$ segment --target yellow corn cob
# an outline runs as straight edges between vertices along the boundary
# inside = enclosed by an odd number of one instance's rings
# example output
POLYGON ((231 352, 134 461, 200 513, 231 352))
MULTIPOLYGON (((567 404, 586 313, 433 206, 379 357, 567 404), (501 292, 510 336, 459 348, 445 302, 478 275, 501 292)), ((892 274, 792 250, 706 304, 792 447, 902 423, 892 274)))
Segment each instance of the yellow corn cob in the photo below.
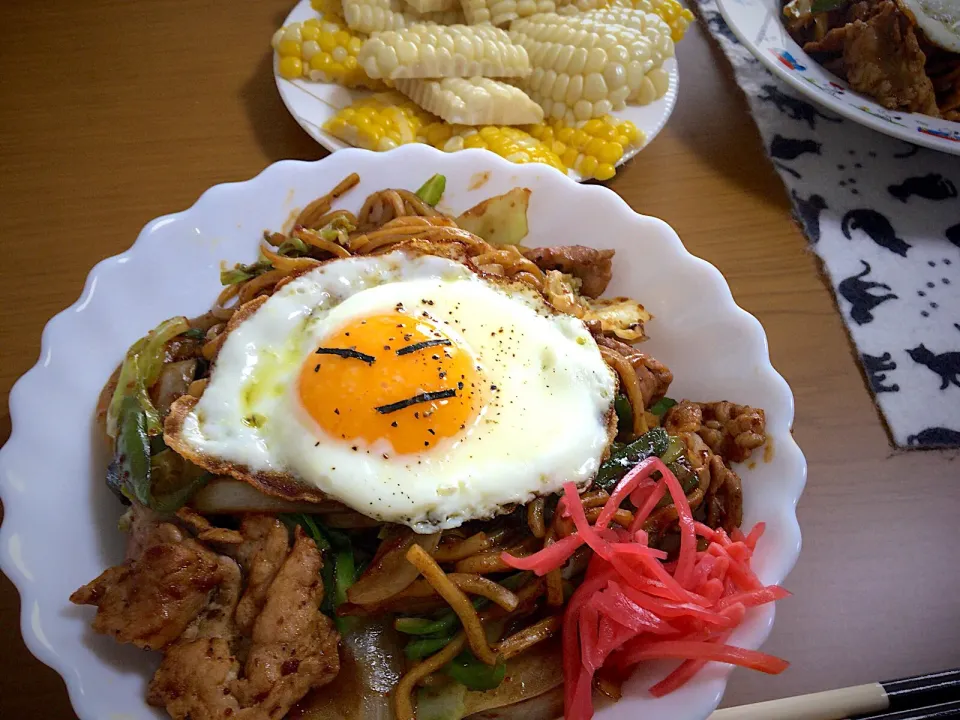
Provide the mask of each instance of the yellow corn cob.
POLYGON ((394 81, 397 88, 422 108, 450 123, 469 125, 520 125, 538 123, 543 119, 543 112, 540 106, 523 93, 520 89, 502 82, 486 78, 447 78, 440 80, 401 79, 394 81))
POLYGON ((417 14, 452 11, 458 8, 459 4, 458 0, 405 0, 408 10, 417 14))
POLYGON ((516 83, 541 105, 546 116, 570 123, 601 117, 624 107, 628 99, 642 104, 651 102, 666 91, 669 77, 663 70, 655 70, 674 49, 666 25, 656 19, 663 32, 658 34, 653 24, 647 29, 651 38, 637 30, 590 21, 583 16, 571 17, 549 14, 515 21, 511 27, 510 38, 527 50, 533 70, 530 76, 516 83))
POLYGON ((360 32, 369 33, 400 29, 416 23, 435 23, 441 25, 453 24, 463 22, 463 13, 458 9, 442 12, 415 13, 401 0, 343 0, 343 10, 346 21, 350 28, 360 32))
POLYGON ((385 151, 401 145, 417 141, 418 134, 425 125, 436 120, 397 91, 376 94, 360 100, 338 111, 335 116, 327 121, 323 127, 325 131, 351 145, 370 150, 385 151))
POLYGON ((676 0, 614 0, 611 9, 626 8, 659 15, 667 24, 670 28, 673 41, 678 42, 682 39, 689 25, 693 21, 694 17, 691 11, 685 8, 676 0))
POLYGON ((421 135, 422 141, 446 152, 454 152, 464 149, 477 148, 490 150, 510 161, 522 164, 534 162, 547 164, 564 173, 568 171, 557 155, 528 133, 516 127, 486 126, 480 128, 439 122, 425 126, 421 135))
POLYGON ((387 89, 383 82, 369 78, 358 63, 357 54, 362 45, 362 40, 343 25, 332 21, 330 15, 322 19, 315 18, 299 23, 293 23, 278 30, 273 37, 272 44, 279 57, 278 69, 281 75, 288 79, 304 78, 320 82, 332 82, 351 88, 365 88, 373 90, 387 89))
POLYGON ((566 166, 575 170, 586 179, 608 180, 614 176, 616 164, 620 161, 626 149, 643 144, 644 137, 631 122, 618 120, 610 116, 604 116, 571 126, 557 120, 532 126, 526 130, 544 145, 558 155, 566 166))
POLYGON ((484 77, 514 77, 526 75, 531 70, 525 49, 513 44, 505 31, 488 25, 470 27, 463 25, 441 26, 433 24, 418 24, 399 30, 378 33, 365 42, 357 58, 370 77, 394 79, 403 78, 484 77))

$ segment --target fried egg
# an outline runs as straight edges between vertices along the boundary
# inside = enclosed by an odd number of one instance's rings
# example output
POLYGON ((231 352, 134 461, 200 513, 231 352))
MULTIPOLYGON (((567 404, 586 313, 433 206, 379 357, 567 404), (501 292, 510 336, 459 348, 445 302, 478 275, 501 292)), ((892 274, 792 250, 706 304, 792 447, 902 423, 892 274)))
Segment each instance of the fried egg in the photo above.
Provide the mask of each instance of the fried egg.
POLYGON ((898 4, 903 12, 907 14, 922 31, 930 42, 945 50, 960 53, 960 3, 955 0, 897 0, 898 4))
POLYGON ((182 398, 166 425, 167 443, 212 472, 226 472, 284 497, 329 497, 378 520, 405 524, 422 533, 459 526, 467 520, 492 517, 512 505, 558 491, 565 481, 588 485, 609 445, 617 381, 582 320, 557 312, 528 286, 482 276, 468 265, 448 258, 397 251, 380 256, 333 260, 285 284, 231 331, 223 343, 202 398, 182 398))

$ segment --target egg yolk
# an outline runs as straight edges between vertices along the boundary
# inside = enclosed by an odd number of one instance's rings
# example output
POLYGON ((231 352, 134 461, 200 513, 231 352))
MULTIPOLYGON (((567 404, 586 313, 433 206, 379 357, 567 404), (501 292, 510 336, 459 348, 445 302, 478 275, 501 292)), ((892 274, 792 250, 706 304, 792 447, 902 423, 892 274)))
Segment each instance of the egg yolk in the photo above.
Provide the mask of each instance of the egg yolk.
POLYGON ((406 314, 399 305, 397 311, 356 320, 327 337, 302 366, 299 381, 299 394, 302 405, 317 424, 330 436, 355 445, 387 440, 395 453, 404 454, 428 451, 442 440, 462 433, 476 421, 482 408, 483 393, 481 373, 471 352, 423 313, 419 318, 406 314))

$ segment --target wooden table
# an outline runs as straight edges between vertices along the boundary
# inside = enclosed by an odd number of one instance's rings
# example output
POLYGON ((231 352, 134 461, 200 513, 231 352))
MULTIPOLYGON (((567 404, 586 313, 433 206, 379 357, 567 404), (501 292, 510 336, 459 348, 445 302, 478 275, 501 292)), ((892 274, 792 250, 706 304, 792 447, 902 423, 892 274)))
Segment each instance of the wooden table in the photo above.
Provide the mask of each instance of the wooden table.
MULTIPOLYGON (((787 584, 795 596, 780 605, 776 627, 765 649, 791 659, 793 666, 777 679, 735 671, 724 704, 745 703, 960 665, 960 577, 955 551, 960 544, 960 464, 956 452, 893 452, 859 370, 832 297, 792 216, 783 188, 766 159, 756 131, 722 54, 695 28, 678 47, 683 77, 678 107, 665 132, 610 183, 636 210, 663 218, 677 230, 690 251, 714 263, 727 278, 740 305, 757 316, 767 330, 773 362, 793 388, 797 400, 796 437, 810 463, 810 479, 799 508, 805 548, 787 584)), ((5 4, 0 19, 0 165, 2 169, 0 319, 0 391, 6 396, 12 383, 36 361, 43 323, 77 298, 88 270, 100 259, 127 249, 144 223, 158 215, 187 207, 210 184, 249 178, 274 161, 287 158, 314 159, 325 154, 288 116, 274 88, 268 39, 287 13, 291 0, 125 2, 48 0, 43 3, 5 4)), ((0 582, 0 718, 73 718, 62 681, 26 651, 19 636, 17 592, 4 577, 0 582)), ((9 436, 9 414, 0 417, 2 440, 9 436)))

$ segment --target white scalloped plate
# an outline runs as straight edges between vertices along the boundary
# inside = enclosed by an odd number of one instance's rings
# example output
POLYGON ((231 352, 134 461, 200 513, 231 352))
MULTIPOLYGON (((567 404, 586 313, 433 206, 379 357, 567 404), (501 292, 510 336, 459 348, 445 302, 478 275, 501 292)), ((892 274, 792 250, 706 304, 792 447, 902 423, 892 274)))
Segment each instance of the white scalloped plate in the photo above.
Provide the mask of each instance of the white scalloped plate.
MULTIPOLYGON (((688 253, 673 230, 660 220, 635 214, 615 193, 598 186, 580 185, 544 165, 514 165, 491 153, 472 149, 450 155, 419 144, 381 154, 351 149, 317 162, 284 161, 274 164, 249 181, 212 187, 188 210, 156 219, 144 227, 132 249, 99 263, 89 275, 80 300, 48 322, 43 334, 40 360, 11 391, 12 436, 0 453, 0 492, 6 515, 0 531, 0 566, 18 587, 22 600, 22 633, 31 652, 64 676, 73 705, 83 720, 161 718, 142 698, 157 656, 94 634, 88 627, 94 612, 68 603, 69 593, 123 558, 124 539, 115 527, 121 508, 102 482, 106 459, 94 426, 93 413, 99 390, 130 344, 167 316, 202 314, 218 294, 220 262, 252 262, 263 229, 281 227, 293 212, 355 170, 362 183, 342 200, 355 211, 366 194, 385 187, 417 188, 434 171, 448 176, 444 208, 459 212, 487 197, 521 185, 532 189, 529 244, 587 243, 618 250, 610 294, 637 296, 656 317, 649 327, 652 338, 644 347, 670 366, 676 378, 671 395, 703 399, 733 399, 766 409, 773 458, 743 471, 746 525, 765 520, 768 528, 756 555, 756 568, 764 583, 780 583, 797 560, 801 539, 794 509, 805 483, 806 463, 790 432, 794 414, 791 390, 770 364, 765 335, 758 321, 736 305, 722 276, 714 267, 688 253), (474 190, 479 173, 489 173, 489 180, 474 190)), ((598 713, 601 720, 653 717, 701 720, 719 703, 730 666, 712 665, 681 691, 657 701, 642 690, 668 667, 653 663, 629 684, 625 700, 598 713)), ((766 639, 774 620, 772 607, 751 613, 732 641, 754 649, 766 639)))
POLYGON ((920 114, 888 110, 871 99, 852 90, 846 82, 830 73, 804 52, 788 33, 781 19, 781 0, 718 0, 718 7, 727 24, 741 42, 774 74, 810 100, 840 115, 872 129, 907 142, 952 154, 960 154, 960 124, 920 114))
MULTIPOLYGON (((342 108, 372 93, 362 90, 352 90, 333 83, 318 83, 302 80, 288 80, 278 75, 276 54, 274 52, 274 71, 277 87, 284 104, 301 127, 323 147, 332 152, 352 147, 323 130, 322 126, 342 108)), ((664 63, 664 67, 669 73, 669 86, 664 96, 656 101, 647 105, 630 105, 611 114, 621 120, 629 120, 645 135, 644 145, 627 149, 617 166, 623 165, 650 143, 666 124, 676 104, 679 86, 679 74, 676 58, 671 58, 664 63)), ((301 22, 317 15, 309 0, 301 0, 284 21, 284 25, 294 22, 301 22)), ((582 180, 580 174, 570 169, 569 176, 577 180, 582 180)))

